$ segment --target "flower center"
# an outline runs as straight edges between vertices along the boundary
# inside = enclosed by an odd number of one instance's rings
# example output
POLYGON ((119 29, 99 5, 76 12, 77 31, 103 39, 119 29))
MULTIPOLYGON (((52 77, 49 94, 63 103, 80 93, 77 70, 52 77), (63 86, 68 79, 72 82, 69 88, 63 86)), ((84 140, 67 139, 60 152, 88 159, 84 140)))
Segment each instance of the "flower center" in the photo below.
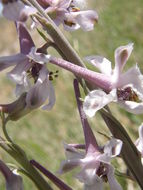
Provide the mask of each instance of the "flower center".
POLYGON ((126 87, 126 88, 123 89, 123 88, 120 89, 119 87, 117 90, 117 96, 119 100, 124 101, 122 100, 127 101, 141 102, 140 101, 140 100, 136 92, 130 87, 126 87))
POLYGON ((34 82, 35 84, 38 79, 40 71, 42 67, 42 65, 37 63, 35 63, 31 69, 30 68, 29 72, 31 76, 34 80, 34 82))
POLYGON ((99 167, 96 173, 98 176, 102 178, 104 182, 107 182, 108 181, 107 176, 107 169, 104 163, 101 162, 99 167))

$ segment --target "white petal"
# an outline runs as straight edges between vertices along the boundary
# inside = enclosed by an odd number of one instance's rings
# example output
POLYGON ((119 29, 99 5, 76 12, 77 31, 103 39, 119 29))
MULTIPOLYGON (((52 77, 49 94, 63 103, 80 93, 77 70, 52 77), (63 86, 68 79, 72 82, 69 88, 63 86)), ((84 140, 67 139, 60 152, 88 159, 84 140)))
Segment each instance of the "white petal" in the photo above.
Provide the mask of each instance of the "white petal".
POLYGON ((50 93, 46 94, 49 96, 47 96, 48 100, 48 104, 45 105, 41 108, 44 110, 51 110, 55 104, 56 99, 55 95, 55 91, 52 84, 49 80, 48 78, 47 81, 48 92, 50 93))
POLYGON ((98 177, 94 180, 94 184, 93 185, 89 185, 85 184, 84 186, 84 190, 103 190, 103 183, 102 179, 97 176, 98 177))
POLYGON ((110 76, 112 73, 111 62, 107 59, 105 57, 99 56, 89 56, 85 58, 87 61, 100 70, 101 73, 106 74, 110 76))
POLYGON ((107 174, 108 181, 110 186, 110 190, 122 190, 122 187, 121 186, 117 181, 114 175, 114 168, 111 166, 109 166, 108 170, 109 168, 109 170, 107 174))
POLYGON ((118 87, 122 87, 127 85, 127 86, 131 85, 130 86, 137 91, 137 95, 139 92, 139 95, 142 99, 143 97, 143 76, 140 71, 140 70, 137 65, 135 66, 130 68, 128 71, 121 75, 118 83, 118 87))
POLYGON ((15 1, 17 2, 13 2, 5 4, 4 5, 3 14, 6 18, 11 20, 18 21, 20 19, 20 15, 21 11, 25 8, 25 5, 20 1, 15 1))
POLYGON ((62 23, 65 30, 69 31, 73 31, 79 29, 80 27, 81 26, 77 23, 75 17, 76 19, 76 13, 68 13, 70 12, 66 13, 65 12, 64 17, 62 23))
POLYGON ((64 143, 64 147, 67 160, 68 159, 83 159, 85 155, 84 153, 78 150, 72 146, 68 145, 69 144, 64 143))
POLYGON ((31 88, 27 94, 26 100, 27 106, 28 108, 33 109, 37 108, 44 104, 48 96, 49 92, 49 90, 47 86, 47 82, 45 81, 40 84, 36 84, 31 88))
POLYGON ((15 65, 25 60, 26 58, 26 56, 22 54, 15 54, 17 55, 8 56, 0 57, 0 71, 1 71, 7 68, 15 65))
POLYGON ((33 60, 33 61, 38 63, 41 64, 48 63, 49 62, 49 58, 52 56, 41 53, 37 53, 36 51, 38 50, 34 47, 32 48, 31 49, 31 50, 29 54, 26 56, 28 57, 33 60))
POLYGON ((113 138, 104 146, 104 153, 99 155, 98 157, 97 155, 97 160, 104 163, 110 164, 111 158, 116 156, 120 154, 122 146, 122 144, 123 144, 121 140, 113 138))
POLYGON ((3 15, 8 19, 14 21, 26 21, 29 15, 35 14, 37 11, 36 9, 25 5, 19 0, 15 2, 10 2, 6 4, 2 5, 4 6, 3 11, 3 15))
POLYGON ((118 101, 119 105, 126 110, 131 113, 138 114, 142 114, 143 112, 143 102, 139 103, 131 101, 118 101))
POLYGON ((125 46, 121 46, 115 50, 115 62, 114 75, 116 75, 118 79, 118 76, 120 76, 121 73, 123 68, 127 61, 133 49, 133 43, 131 43, 125 46))
POLYGON ((76 15, 76 20, 77 22, 84 31, 90 31, 94 29, 94 25, 97 21, 98 20, 98 16, 97 12, 92 10, 87 10, 89 11, 79 11, 77 17, 76 15))
POLYGON ((110 155, 108 156, 114 157, 120 154, 121 150, 123 144, 121 140, 113 138, 104 146, 104 153, 110 155))
POLYGON ((13 70, 8 73, 7 74, 8 78, 10 78, 10 79, 18 84, 20 84, 20 85, 24 84, 25 79, 24 81, 24 79, 26 76, 27 71, 31 68, 32 64, 32 63, 28 61, 28 59, 26 60, 22 62, 21 62, 15 66, 13 70))
POLYGON ((113 90, 108 94, 107 95, 104 91, 100 90, 95 90, 93 91, 92 91, 86 96, 83 104, 83 108, 87 116, 88 115, 89 117, 93 117, 98 110, 99 110, 112 101, 114 101, 116 98, 116 92, 117 91, 113 90))
POLYGON ((85 170, 83 170, 78 174, 76 176, 80 182, 84 183, 86 188, 89 187, 90 187, 89 189, 94 186, 95 187, 96 185, 101 188, 102 187, 102 183, 103 183, 102 179, 96 175, 96 168, 89 168, 85 170))
POLYGON ((28 108, 33 109, 37 108, 43 105, 49 97, 49 104, 45 105, 46 106, 42 108, 45 109, 51 109, 53 106, 55 102, 55 97, 54 90, 51 83, 48 78, 48 69, 47 71, 45 64, 40 71, 39 77, 37 81, 33 87, 31 88, 27 94, 26 100, 27 106, 28 108))

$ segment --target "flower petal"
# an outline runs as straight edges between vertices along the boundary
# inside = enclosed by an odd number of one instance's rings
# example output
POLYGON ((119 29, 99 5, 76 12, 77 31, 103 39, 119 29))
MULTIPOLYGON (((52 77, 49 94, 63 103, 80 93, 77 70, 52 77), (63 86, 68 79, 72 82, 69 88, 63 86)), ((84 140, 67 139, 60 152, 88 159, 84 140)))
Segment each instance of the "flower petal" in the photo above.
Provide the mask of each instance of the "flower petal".
POLYGON ((104 153, 99 155, 98 157, 97 155, 97 160, 100 161, 104 163, 110 164, 110 162, 111 158, 115 157, 120 154, 122 146, 122 144, 123 144, 121 140, 113 138, 104 146, 104 153))
POLYGON ((32 64, 32 63, 27 60, 29 59, 25 60, 22 62, 16 65, 16 67, 14 67, 14 69, 8 73, 7 74, 8 78, 9 78, 17 84, 22 85, 26 87, 28 90, 28 86, 29 84, 27 80, 27 74, 26 74, 29 69, 31 68, 32 64))
POLYGON ((65 143, 64 142, 64 147, 66 156, 68 160, 71 159, 80 159, 84 158, 85 154, 86 153, 82 153, 84 152, 78 150, 72 146, 65 143))
POLYGON ((89 11, 79 11, 77 17, 76 15, 76 20, 77 22, 84 31, 90 31, 94 29, 94 25, 97 21, 98 20, 98 16, 97 12, 92 10, 87 10, 89 11))
POLYGON ((94 183, 95 184, 91 185, 84 184, 84 190, 103 190, 103 183, 102 179, 97 176, 95 180, 94 178, 94 183))
POLYGON ((18 1, 12 2, 10 2, 6 4, 4 4, 3 13, 3 14, 7 19, 15 21, 26 21, 29 15, 36 13, 36 9, 32 8, 29 7, 25 5, 19 0, 18 1))
POLYGON ((76 177, 80 182, 85 183, 83 184, 87 187, 85 188, 89 187, 93 187, 94 186, 95 188, 96 184, 100 187, 102 187, 102 183, 103 183, 102 179, 96 175, 96 168, 88 167, 90 168, 83 169, 80 171, 81 172, 77 174, 76 177))
POLYGON ((52 87, 50 86, 52 85, 49 80, 48 70, 47 70, 45 65, 44 65, 41 70, 39 76, 39 77, 37 81, 33 87, 31 88, 27 94, 26 100, 27 104, 27 107, 31 109, 34 109, 39 107, 43 105, 47 99, 47 98, 51 98, 49 100, 49 104, 44 107, 48 109, 49 109, 54 105, 55 101, 55 94, 54 96, 50 96, 53 95, 54 91, 52 87), (52 92, 49 91, 52 89, 52 92))
POLYGON ((59 172, 57 173, 62 174, 63 174, 63 173, 71 171, 71 170, 76 168, 76 167, 80 166, 81 162, 81 160, 79 159, 72 159, 70 160, 62 161, 59 172))
POLYGON ((133 49, 133 43, 131 43, 125 46, 121 46, 115 50, 115 62, 114 75, 118 77, 117 78, 119 77, 123 69, 123 68, 127 61, 133 49))
POLYGON ((137 91, 136 93, 141 97, 139 98, 143 99, 143 76, 140 71, 140 70, 137 65, 133 67, 132 67, 126 72, 120 76, 120 81, 119 79, 118 86, 119 88, 128 85, 126 86, 130 86, 137 91))
POLYGON ((42 64, 49 62, 49 58, 52 56, 41 53, 35 52, 38 50, 34 47, 32 48, 31 49, 31 50, 29 54, 26 56, 28 57, 33 60, 33 61, 37 63, 42 64))
POLYGON ((98 110, 99 110, 112 101, 114 101, 116 98, 116 90, 114 89, 108 94, 107 95, 104 91, 100 90, 96 90, 92 91, 86 96, 83 104, 83 108, 87 116, 88 115, 89 117, 93 117, 98 110))
POLYGON ((111 165, 110 167, 109 165, 108 170, 107 176, 110 187, 110 190, 122 190, 122 187, 121 186, 117 181, 114 175, 114 169, 111 165))
POLYGON ((142 114, 143 112, 143 102, 139 103, 132 101, 118 101, 119 105, 126 110, 131 113, 136 114, 142 114))
POLYGON ((11 66, 13 66, 25 60, 26 58, 26 56, 20 53, 19 54, 11 55, 13 56, 8 56, 0 57, 0 71, 1 71, 11 66))
POLYGON ((121 150, 123 144, 121 140, 113 138, 104 146, 104 153, 110 155, 108 156, 114 157, 120 154, 121 150))
POLYGON ((87 56, 85 59, 94 66, 99 69, 101 73, 111 76, 112 72, 111 63, 109 60, 104 57, 100 56, 87 56))
POLYGON ((49 80, 48 78, 47 81, 48 91, 49 93, 47 95, 48 100, 48 104, 45 105, 41 108, 44 110, 51 110, 55 104, 56 99, 55 95, 55 91, 52 84, 49 80))

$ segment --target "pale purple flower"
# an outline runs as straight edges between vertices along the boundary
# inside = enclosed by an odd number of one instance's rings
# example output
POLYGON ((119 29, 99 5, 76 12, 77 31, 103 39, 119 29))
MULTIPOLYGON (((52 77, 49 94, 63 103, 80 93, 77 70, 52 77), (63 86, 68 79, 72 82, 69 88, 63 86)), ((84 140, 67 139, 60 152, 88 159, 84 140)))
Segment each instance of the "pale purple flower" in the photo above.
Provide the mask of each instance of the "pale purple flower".
POLYGON ((115 52, 115 67, 116 68, 112 69, 110 61, 103 57, 97 56, 93 56, 87 57, 87 60, 101 71, 101 73, 90 70, 79 66, 59 58, 56 58, 49 55, 36 54, 36 59, 44 63, 49 61, 51 63, 61 67, 67 70, 84 79, 96 87, 98 87, 103 90, 96 89, 92 91, 86 96, 83 107, 86 114, 91 117, 100 109, 109 103, 113 101, 118 103, 122 107, 128 111, 132 113, 139 114, 143 113, 143 76, 138 68, 137 64, 129 69, 125 72, 122 71, 133 49, 133 44, 131 43, 127 45, 117 48, 115 52))
POLYGON ((18 174, 16 170, 11 171, 4 162, 0 160, 0 170, 4 177, 5 177, 6 183, 6 190, 23 190, 23 184, 21 176, 18 174))
POLYGON ((22 23, 18 23, 17 26, 20 42, 20 49, 21 49, 20 53, 16 54, 16 55, 4 57, 0 57, 0 71, 7 68, 15 65, 15 67, 8 73, 8 77, 13 81, 16 83, 16 96, 20 96, 22 93, 27 92, 26 99, 26 109, 30 109, 31 110, 39 107, 43 105, 46 101, 48 98, 48 104, 44 105, 42 109, 51 109, 53 106, 55 102, 55 96, 54 89, 50 80, 49 79, 49 72, 44 64, 41 64, 40 60, 36 63, 33 59, 29 58, 29 55, 33 55, 33 57, 34 57, 36 49, 30 35, 27 30, 22 23))
POLYGON ((109 182, 110 188, 112 190, 120 190, 122 189, 118 182, 116 180, 114 174, 114 169, 111 165, 110 162, 113 157, 115 157, 120 154, 120 153, 122 146, 122 141, 118 139, 112 138, 104 147, 103 151, 101 152, 96 140, 96 139, 89 125, 86 117, 83 110, 82 105, 79 99, 80 98, 80 94, 78 85, 76 81, 74 83, 77 102, 83 128, 85 140, 85 152, 79 152, 75 146, 69 145, 65 145, 65 150, 67 158, 67 160, 62 162, 61 167, 59 173, 64 173, 70 171, 75 168, 79 167, 80 171, 76 176, 77 179, 84 184, 84 189, 87 190, 102 190, 103 188, 103 182, 109 182))
POLYGON ((101 72, 103 74, 110 79, 111 82, 110 93, 107 94, 101 90, 95 90, 90 92, 86 97, 84 103, 84 110, 88 116, 92 117, 96 112, 96 111, 100 109, 110 102, 113 101, 119 103, 119 105, 128 111, 132 113, 139 114, 143 113, 143 76, 140 71, 137 65, 134 66, 129 69, 125 72, 124 73, 122 72, 125 65, 133 49, 133 44, 128 44, 128 45, 117 48, 115 52, 115 66, 113 70, 111 67, 111 62, 105 58, 104 57, 96 56, 91 56, 87 57, 87 60, 93 65, 98 68, 101 72))
POLYGON ((21 0, 15 0, 17 1, 13 0, 14 1, 8 0, 1 0, 1 1, 3 5, 3 10, 2 12, 5 17, 10 20, 15 21, 21 21, 23 22, 27 20, 29 16, 36 13, 37 12, 35 8, 25 5, 21 0))
POLYGON ((98 19, 98 15, 96 11, 92 10, 80 10, 79 4, 77 1, 67 0, 37 0, 41 6, 46 9, 45 11, 51 16, 54 22, 58 25, 62 23, 65 29, 70 31, 78 29, 81 27, 83 30, 88 31, 92 30, 94 29, 94 25, 97 21, 98 19))

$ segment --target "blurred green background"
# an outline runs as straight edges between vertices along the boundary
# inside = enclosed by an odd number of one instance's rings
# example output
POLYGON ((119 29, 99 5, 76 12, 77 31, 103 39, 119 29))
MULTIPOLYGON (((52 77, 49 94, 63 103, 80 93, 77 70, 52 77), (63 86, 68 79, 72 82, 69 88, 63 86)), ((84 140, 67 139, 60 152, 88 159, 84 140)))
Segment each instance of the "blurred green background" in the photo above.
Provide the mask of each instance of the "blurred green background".
MULTIPOLYGON (((68 72, 58 68, 59 70, 59 77, 53 81, 56 93, 56 103, 53 109, 49 112, 38 110, 34 111, 25 117, 16 122, 10 122, 8 125, 8 131, 13 140, 25 150, 30 160, 31 159, 35 159, 45 166, 48 169, 54 173, 59 169, 60 163, 65 157, 64 155, 63 142, 72 143, 84 143, 80 119, 77 111, 73 88, 72 86, 73 76, 68 72)), ((134 50, 128 62, 126 69, 137 62, 143 73, 142 57, 143 55, 143 0, 119 0, 89 0, 89 7, 98 11, 99 17, 99 22, 95 27, 94 31, 88 32, 84 32, 80 30, 71 33, 65 32, 65 34, 73 46, 82 58, 89 55, 103 55, 114 63, 114 50, 121 45, 125 45, 131 42, 134 42, 134 50)), ((18 41, 14 24, 1 17, 0 22, 0 56, 6 55, 10 55, 19 51, 18 41)), ((134 142, 138 136, 138 127, 142 121, 142 115, 138 116, 128 113, 120 108, 115 104, 109 104, 115 117, 123 124, 133 140, 134 142)), ((7 103, 12 101, 15 99, 13 91, 14 91, 14 84, 5 77, 6 72, 2 72, 0 76, 0 103, 7 103)), ((99 135, 98 131, 110 136, 110 133, 106 127, 99 114, 97 113, 96 117, 90 119, 91 125, 98 140, 99 144, 103 145, 107 140, 103 135, 99 135)), ((61 176, 61 178, 76 190, 82 189, 82 185, 76 179, 72 178, 75 172, 61 176)), ((131 189, 129 190, 140 189, 136 184, 122 177, 117 177, 124 189, 131 189)), ((1 149, 0 150, 0 159, 4 160, 7 163, 12 163, 17 164, 14 160, 1 149)), ((121 159, 113 161, 116 169, 122 172, 126 172, 126 168, 121 159)), ((32 182, 23 176, 25 190, 36 189, 32 182)), ((43 40, 38 36, 36 31, 32 31, 32 36, 38 46, 43 44, 43 40)), ((0 188, 1 190, 5 189, 4 182, 4 178, 0 174, 0 188)), ((109 189, 108 184, 105 184, 105 189, 109 189)), ((50 183, 54 189, 58 189, 54 185, 50 183)), ((56 67, 52 67, 53 71, 57 69, 56 67)))

